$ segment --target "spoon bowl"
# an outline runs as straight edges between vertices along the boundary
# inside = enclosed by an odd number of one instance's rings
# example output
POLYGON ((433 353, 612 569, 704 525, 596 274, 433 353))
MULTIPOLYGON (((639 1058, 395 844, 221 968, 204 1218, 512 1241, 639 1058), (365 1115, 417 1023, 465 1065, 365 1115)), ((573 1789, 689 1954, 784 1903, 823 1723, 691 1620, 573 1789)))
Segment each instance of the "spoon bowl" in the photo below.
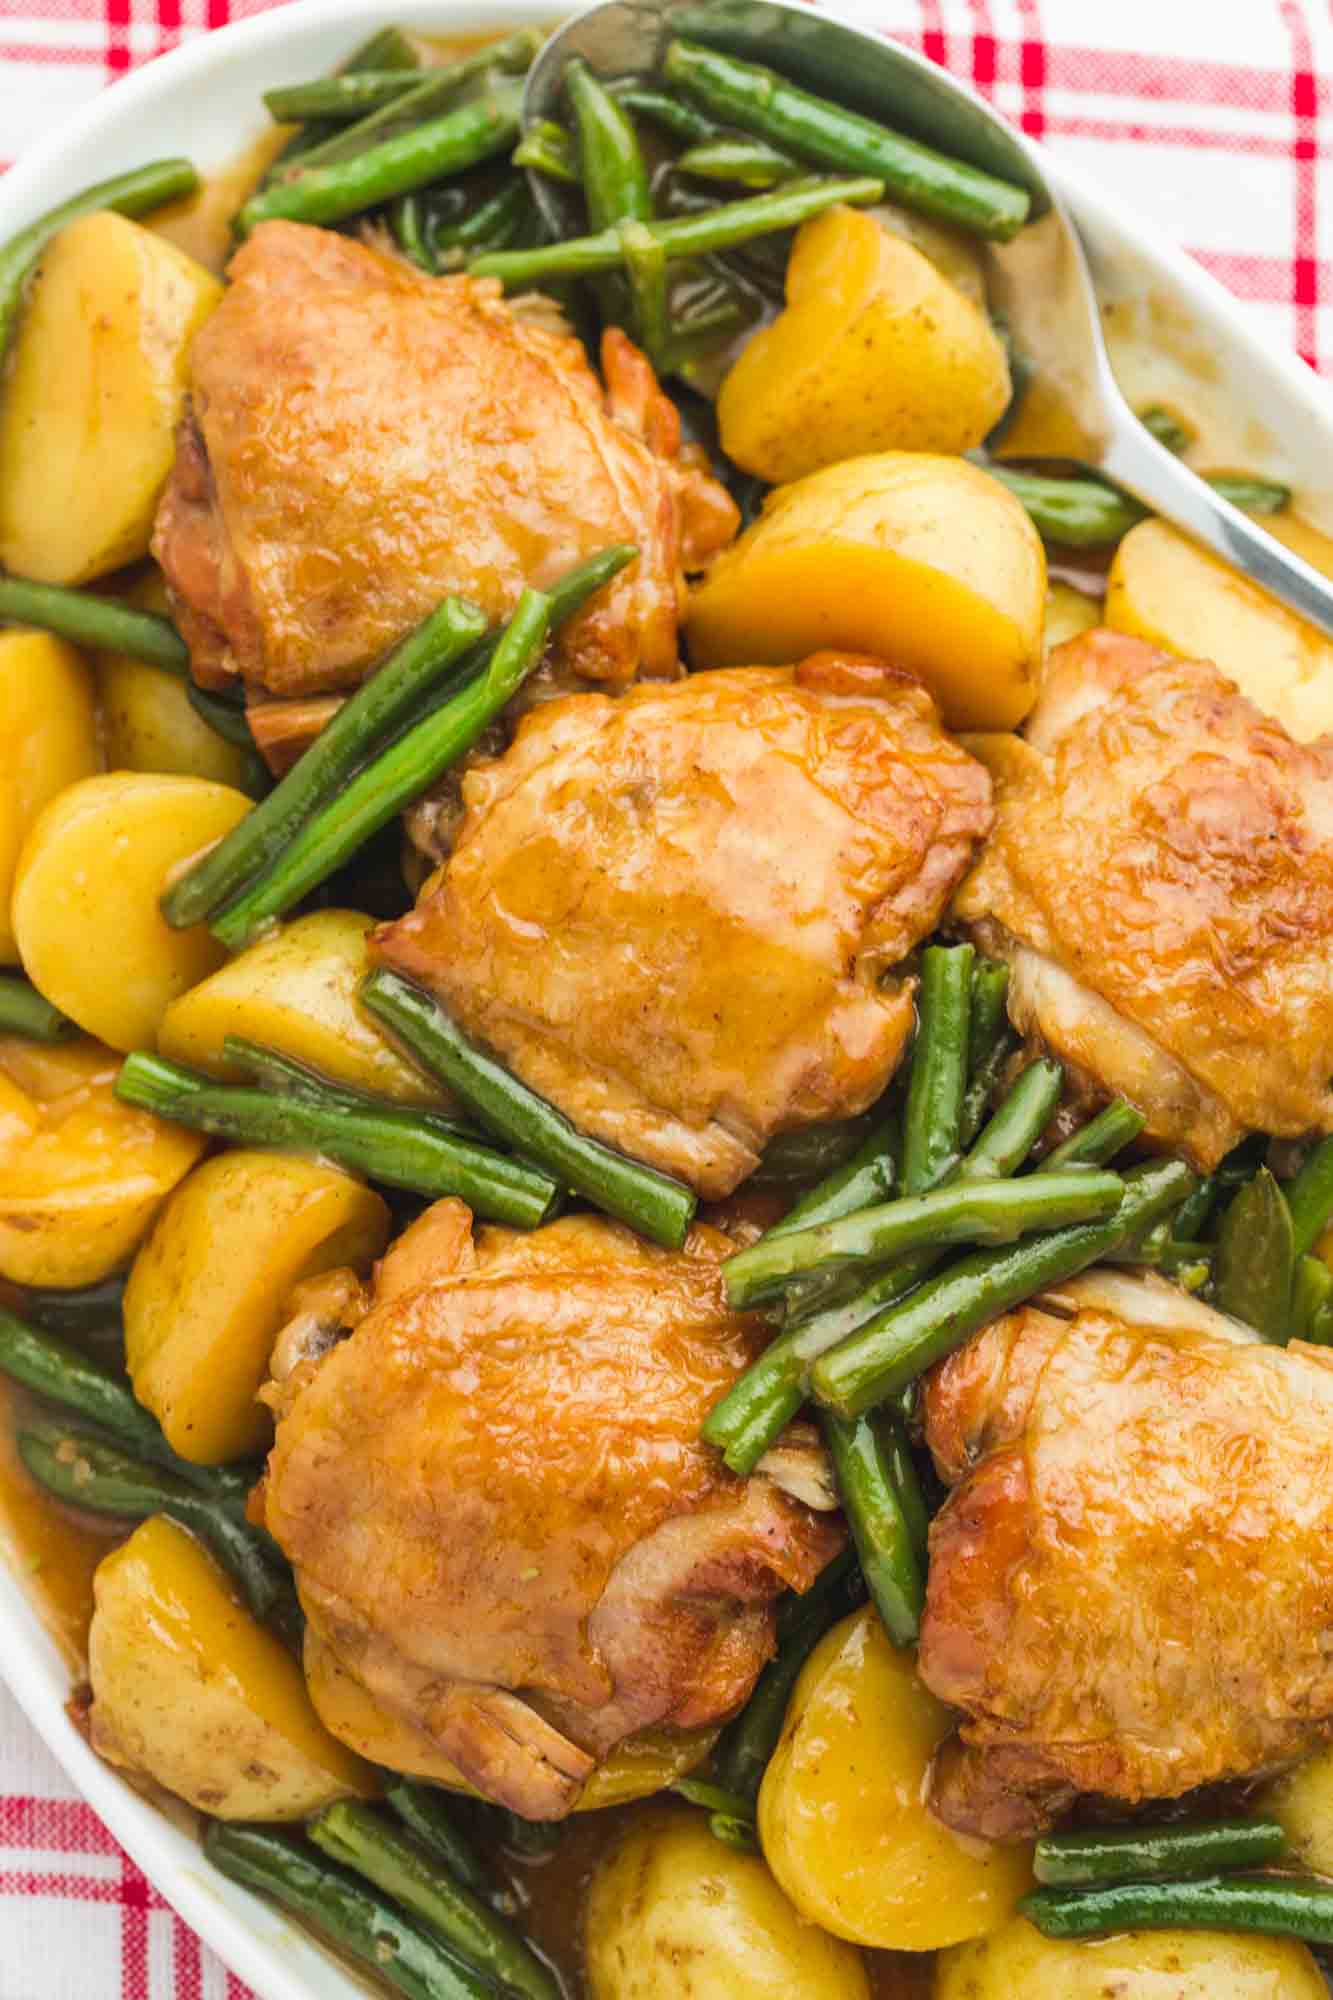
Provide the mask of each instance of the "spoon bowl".
MULTIPOLYGON (((599 0, 555 31, 528 74, 523 103, 523 124, 563 117, 562 80, 566 63, 578 56, 605 79, 657 71, 669 40, 680 36, 776 69, 803 88, 827 96, 947 154, 1027 188, 1033 200, 1030 221, 1010 242, 982 246, 992 308, 1006 323, 1015 349, 1042 379, 1059 416, 1060 455, 1101 474, 1224 559, 1324 632, 1333 636, 1333 584, 1190 470, 1140 423, 1117 386, 1108 358, 1095 284, 1078 230, 1045 173, 1042 152, 969 88, 924 58, 880 35, 794 0, 599 0)), ((549 226, 561 234, 579 233, 577 205, 558 182, 532 171, 532 193, 549 226)))

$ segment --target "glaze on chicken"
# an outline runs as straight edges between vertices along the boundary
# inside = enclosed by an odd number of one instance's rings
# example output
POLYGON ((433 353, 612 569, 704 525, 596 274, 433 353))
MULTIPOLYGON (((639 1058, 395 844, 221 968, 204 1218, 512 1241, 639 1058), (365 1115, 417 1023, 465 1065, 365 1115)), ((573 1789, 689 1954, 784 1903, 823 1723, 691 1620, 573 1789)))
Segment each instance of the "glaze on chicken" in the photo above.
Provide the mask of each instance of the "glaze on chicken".
POLYGON ((775 1132, 861 1111, 883 1091, 911 1031, 913 983, 898 968, 937 921, 990 821, 988 776, 941 731, 933 703, 916 682, 872 660, 820 654, 796 669, 733 669, 632 690, 617 701, 586 694, 548 703, 525 718, 508 753, 464 778, 465 813, 450 859, 425 887, 415 912, 375 936, 375 956, 433 990, 457 1022, 588 1132, 689 1181, 705 1196, 724 1196, 746 1176, 775 1132))
POLYGON ((656 1725, 690 1728, 725 1719, 743 1703, 774 1644, 774 1603, 783 1588, 805 1589, 844 1541, 817 1443, 795 1428, 771 1467, 740 1481, 697 1438, 704 1413, 762 1346, 763 1326, 726 1309, 718 1268, 732 1241, 700 1227, 679 1255, 655 1249, 618 1225, 586 1216, 565 1218, 527 1235, 491 1227, 472 1236, 463 1204, 446 1200, 425 1213, 383 1260, 368 1312, 327 1354, 321 1313, 306 1301, 296 1338, 278 1343, 286 1379, 269 1392, 280 1413, 265 1489, 266 1524, 291 1560, 315 1638, 380 1702, 425 1733, 477 1789, 533 1819, 561 1818, 598 1761, 627 1736, 656 1725))

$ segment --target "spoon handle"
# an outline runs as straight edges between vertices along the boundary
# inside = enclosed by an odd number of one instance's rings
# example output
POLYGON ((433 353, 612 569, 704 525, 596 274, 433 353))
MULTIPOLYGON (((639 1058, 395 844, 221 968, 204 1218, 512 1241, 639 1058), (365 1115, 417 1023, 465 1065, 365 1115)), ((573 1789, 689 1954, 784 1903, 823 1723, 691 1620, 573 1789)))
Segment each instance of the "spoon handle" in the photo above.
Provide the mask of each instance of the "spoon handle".
POLYGON ((1333 583, 1229 502, 1167 450, 1122 405, 1099 460, 1099 469, 1144 505, 1223 558, 1325 634, 1333 638, 1333 583))

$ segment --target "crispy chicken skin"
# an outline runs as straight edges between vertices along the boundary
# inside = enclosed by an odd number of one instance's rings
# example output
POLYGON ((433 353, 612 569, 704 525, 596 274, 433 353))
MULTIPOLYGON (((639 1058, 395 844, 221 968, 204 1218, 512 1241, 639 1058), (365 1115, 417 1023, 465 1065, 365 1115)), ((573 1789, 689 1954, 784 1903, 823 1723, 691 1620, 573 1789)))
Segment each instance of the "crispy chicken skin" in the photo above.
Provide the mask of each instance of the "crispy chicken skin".
POLYGON ((573 336, 519 315, 491 281, 426 277, 401 261, 324 229, 276 221, 261 225, 231 262, 228 292, 193 344, 193 403, 158 515, 154 548, 173 589, 197 680, 214 687, 240 673, 252 694, 301 699, 355 686, 371 663, 452 591, 470 597, 494 620, 511 610, 524 584, 544 586, 576 562, 619 540, 637 543, 641 557, 564 630, 555 647, 557 665, 596 683, 677 674, 677 604, 684 568, 696 568, 736 532, 737 512, 727 494, 680 444, 679 418, 640 352, 615 328, 603 339, 604 392, 573 336))
POLYGON ((994 739, 995 832, 956 901, 955 914, 974 925, 980 944, 1011 961, 1010 1007, 1016 1022, 1105 1093, 1123 1092, 1147 1114, 1149 1133, 1208 1170, 1251 1128, 1291 1137, 1333 1128, 1333 741, 1297 745, 1211 665, 1181 660, 1121 635, 1095 630, 1054 651, 1025 738, 994 739))
MULTIPOLYGON (((292 1561, 313 1634, 378 1701, 424 1732, 478 1789, 532 1818, 563 1817, 598 1760, 627 1736, 654 1725, 695 1727, 722 1720, 740 1707, 774 1644, 774 1601, 783 1588, 805 1589, 844 1541, 815 1439, 793 1426, 770 1468, 740 1481, 697 1438, 705 1412, 763 1344, 761 1326, 726 1309, 718 1263, 735 1245, 700 1226, 679 1255, 652 1248, 618 1225, 585 1216, 565 1218, 528 1235, 487 1227, 472 1238, 467 1209, 451 1200, 429 1209, 382 1261, 369 1311, 338 1345, 279 1338, 278 1427, 263 1494, 266 1523, 292 1561)), ((321 1314, 304 1298, 297 1315, 309 1327, 321 1314)))
POLYGON ((962 1832, 1021 1839, 1046 1826, 1084 1792, 1131 1804, 1283 1765, 1333 1733, 1333 1353, 1303 1344, 1273 1347, 1166 1284, 1096 1273, 1067 1287, 1058 1312, 1027 1306, 999 1320, 932 1373, 923 1400, 927 1441, 952 1494, 933 1524, 919 1667, 927 1686, 966 1717, 931 1774, 935 1812, 962 1832))
POLYGON ((912 1024, 912 984, 893 970, 935 924, 990 822, 988 776, 941 731, 932 701, 916 682, 868 659, 819 654, 795 669, 731 669, 631 690, 615 701, 589 693, 547 703, 526 717, 509 752, 464 778, 465 813, 450 857, 425 886, 415 912, 375 934, 373 956, 432 989, 456 1020, 585 1130, 721 1198, 750 1173, 767 1138, 786 1128, 861 1111, 883 1090, 912 1024))

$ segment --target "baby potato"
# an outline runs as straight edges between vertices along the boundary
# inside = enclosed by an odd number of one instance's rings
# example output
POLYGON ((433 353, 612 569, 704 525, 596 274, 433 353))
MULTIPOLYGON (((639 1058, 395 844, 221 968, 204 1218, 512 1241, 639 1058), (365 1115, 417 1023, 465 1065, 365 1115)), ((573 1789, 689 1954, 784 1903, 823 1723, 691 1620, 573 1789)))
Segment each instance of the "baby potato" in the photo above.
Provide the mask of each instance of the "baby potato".
POLYGON ((1098 625, 1101 621, 1101 607, 1098 600, 1060 581, 1054 581, 1048 587, 1044 624, 1043 649, 1047 654, 1056 646, 1098 625))
POLYGON ((1003 730, 1017 727, 1034 702, 1041 658, 1046 579, 1043 546, 1025 511, 1009 491, 968 461, 922 453, 886 452, 827 467, 770 494, 758 519, 719 557, 691 599, 686 630, 695 667, 794 663, 822 648, 873 654, 916 673, 935 696, 949 728, 1003 730))
POLYGON ((841 1937, 869 1947, 922 1952, 985 1934, 1003 1924, 1032 1883, 1030 1850, 963 1839, 934 1819, 924 1801, 926 1770, 935 1748, 953 1727, 953 1715, 920 1683, 911 1655, 895 1650, 869 1606, 834 1628, 814 1650, 793 1693, 779 1746, 765 1774, 758 1803, 762 1850, 778 1882, 804 1917, 841 1937))
POLYGON ((21 846, 39 813, 59 792, 100 769, 96 692, 92 677, 79 654, 64 641, 39 631, 7 630, 0 633, 0 964, 16 963, 18 952, 11 921, 11 902, 21 846))
POLYGON ((225 1037, 235 1035, 268 1045, 332 1078, 404 1103, 440 1108, 450 1105, 449 1096, 404 1058, 357 1003, 357 989, 369 970, 366 942, 374 920, 349 910, 320 910, 274 929, 171 1004, 164 1014, 157 1038, 161 1054, 224 1079, 233 1075, 222 1054, 225 1037))
POLYGON ((1010 402, 1011 386, 1006 354, 983 309, 948 280, 926 254, 867 213, 838 206, 801 226, 786 270, 786 309, 747 343, 721 385, 716 405, 722 447, 740 467, 771 482, 787 482, 842 460, 890 450, 955 453, 978 446, 1010 402))
POLYGON ((1307 1947, 1291 1940, 1202 1931, 1131 1932, 1105 1939, 1083 1941, 1047 1939, 1022 1917, 1016 1917, 995 1933, 944 1952, 937 1964, 932 2000, 1027 2000, 1028 1995, 1063 2000, 1227 2000, 1327 2000, 1327 1988, 1307 1947))
POLYGON ((636 1815, 623 1838, 597 1862, 588 1894, 585 1919, 586 1972, 590 2000, 793 2000, 869 2000, 870 1989, 864 1963, 853 1949, 799 1919, 760 1859, 715 1841, 702 1813, 662 1808, 636 1815))
MULTIPOLYGON (((1255 1812, 1278 1821, 1286 1833, 1294 1860, 1317 1873, 1333 1876, 1333 1745, 1328 1745, 1289 1771, 1269 1781, 1254 1801, 1255 1812)), ((1327 1259, 1327 1251, 1322 1244, 1321 1250, 1327 1259)))
POLYGON ((254 1399, 266 1378, 273 1342, 283 1321, 286 1300, 297 1282, 346 1265, 365 1272, 387 1243, 391 1216, 381 1198, 351 1176, 316 1161, 279 1153, 234 1148, 204 1163, 172 1196, 134 1262, 124 1298, 125 1358, 136 1395, 158 1418, 173 1449, 193 1463, 218 1464, 250 1454, 265 1444, 271 1431, 268 1411, 254 1399))
POLYGON ((0 1038, 0 1276, 16 1284, 73 1288, 98 1282, 126 1263, 147 1231, 160 1204, 197 1159, 205 1144, 203 1137, 121 1103, 112 1095, 120 1058, 89 1040, 49 1047, 14 1037, 0 1038))
MULTIPOLYGON (((130 656, 103 651, 94 656, 107 769, 175 774, 196 777, 241 788, 248 772, 245 750, 223 738, 192 708, 184 680, 130 656)), ((137 608, 165 615, 169 608, 167 588, 160 572, 156 572, 127 593, 126 601, 137 608)))
POLYGON ((94 1612, 88 1639, 89 1673, 93 1694, 90 1724, 92 1744, 111 1763, 148 1776, 196 1808, 224 1819, 297 1821, 338 1798, 376 1794, 375 1774, 324 1730, 307 1697, 299 1666, 277 1638, 254 1620, 211 1555, 190 1534, 164 1517, 153 1517, 100 1563, 94 1579, 94 1612))
POLYGON ((154 1045, 159 1022, 171 1001, 220 965, 226 953, 202 925, 181 932, 170 929, 160 913, 159 899, 176 869, 227 833, 251 807, 248 797, 229 787, 190 777, 119 772, 84 779, 60 793, 37 818, 20 854, 12 903, 13 930, 25 970, 43 995, 91 1034, 125 1052, 154 1045))
POLYGON ((1333 729, 1333 643, 1258 587, 1161 520, 1142 521, 1120 543, 1108 577, 1104 623, 1184 657, 1212 661, 1260 708, 1281 722, 1293 738, 1305 742, 1333 729))
POLYGON ((176 434, 187 388, 189 350, 195 332, 221 296, 219 281, 170 243, 119 215, 104 210, 71 223, 56 236, 41 259, 16 336, 0 399, 0 563, 20 574, 48 582, 74 585, 114 570, 147 554, 156 506, 173 460, 176 434))

